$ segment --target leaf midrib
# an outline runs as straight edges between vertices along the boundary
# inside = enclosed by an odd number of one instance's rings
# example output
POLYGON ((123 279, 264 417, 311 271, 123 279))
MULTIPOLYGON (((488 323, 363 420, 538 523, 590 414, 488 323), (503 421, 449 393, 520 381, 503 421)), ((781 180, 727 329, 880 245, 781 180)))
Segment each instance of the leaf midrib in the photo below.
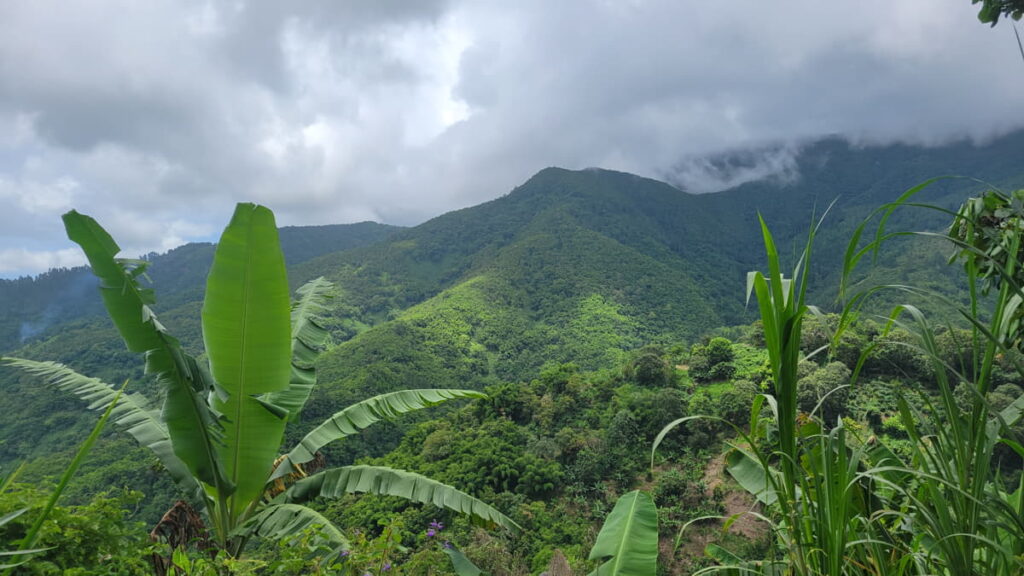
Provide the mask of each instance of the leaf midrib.
MULTIPOLYGON (((238 486, 239 464, 241 449, 241 440, 243 436, 243 421, 241 417, 243 409, 243 402, 246 397, 245 392, 245 373, 244 369, 247 345, 248 327, 247 321, 250 286, 251 263, 253 251, 251 247, 253 220, 251 217, 245 231, 246 239, 245 264, 243 274, 243 286, 241 320, 240 351, 238 359, 238 386, 235 411, 235 428, 236 432, 232 456, 232 484, 238 486)), ((235 503, 233 494, 232 499, 232 508, 235 503)))
POLYGON ((639 499, 640 495, 638 491, 634 496, 634 498, 630 505, 629 513, 627 516, 627 521, 622 533, 616 553, 613 560, 612 573, 614 575, 619 573, 619 567, 622 561, 624 551, 627 547, 626 542, 631 531, 635 516, 635 512, 639 499))

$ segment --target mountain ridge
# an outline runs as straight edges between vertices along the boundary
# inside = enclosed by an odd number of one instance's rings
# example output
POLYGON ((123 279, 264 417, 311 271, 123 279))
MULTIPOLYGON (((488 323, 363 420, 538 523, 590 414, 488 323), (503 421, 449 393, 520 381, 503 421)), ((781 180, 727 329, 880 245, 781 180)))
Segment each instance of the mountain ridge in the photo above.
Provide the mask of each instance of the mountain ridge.
MULTIPOLYGON (((692 195, 664 182, 612 170, 546 168, 505 195, 479 205, 443 214, 413 228, 389 229, 386 238, 334 252, 324 241, 307 243, 325 251, 289 266, 292 286, 324 274, 339 287, 326 321, 334 342, 320 362, 321 384, 309 409, 309 422, 354 399, 403 386, 483 387, 494 383, 530 379, 545 365, 574 362, 587 370, 612 366, 630 350, 651 343, 667 346, 695 341, 715 327, 750 322, 754 316, 743 304, 745 272, 761 267, 759 213, 765 217, 785 255, 798 252, 813 220, 837 194, 840 198, 821 233, 812 278, 812 301, 828 306, 833 300, 840 258, 851 229, 873 209, 934 174, 984 172, 997 184, 1024 185, 1024 135, 1023 131, 981 147, 930 149, 899 147, 859 149, 834 141, 805 149, 800 179, 784 185, 771 182, 749 183, 715 194, 692 195)), ((16 354, 64 361, 76 369, 112 380, 142 376, 105 320, 80 317, 42 332, 16 354)), ((180 249, 181 265, 188 267, 188 275, 153 269, 160 318, 191 352, 203 352, 198 316, 201 282, 189 288, 186 279, 205 275, 200 256, 213 249, 207 245, 180 249), (161 273, 183 284, 167 292, 161 273)), ((941 278, 942 258, 920 244, 907 244, 899 264, 878 273, 941 278)), ((21 438, 32 413, 55 414, 65 409, 51 398, 36 397, 16 421, 0 419, 0 437, 21 438)), ((951 207, 982 187, 972 180, 947 180, 930 187, 925 197, 951 207)), ((895 215, 893 223, 941 230, 945 216, 895 215)), ((37 448, 19 443, 0 447, 0 460, 31 457, 37 448)), ((395 442, 401 429, 383 427, 364 443, 382 447, 395 442)), ((24 384, 11 386, 9 376, 0 375, 0 401, 16 402, 24 384)), ((354 441, 345 453, 353 455, 365 447, 354 441)))
MULTIPOLYGON (((42 274, 11 279, 0 279, 0 351, 9 350, 39 335, 61 319, 72 320, 85 316, 104 315, 103 309, 95 289, 99 284, 85 265, 71 268, 52 269, 42 274), (39 298, 39 292, 46 294, 46 298, 39 298)), ((147 273, 160 293, 162 309, 167 309, 201 298, 205 285, 205 276, 213 257, 214 243, 192 242, 161 253, 153 253, 139 256, 151 264, 147 273)), ((278 229, 287 263, 297 264, 317 256, 331 245, 336 249, 363 245, 381 240, 398 231, 400 227, 370 222, 319 226, 289 226, 278 229)))

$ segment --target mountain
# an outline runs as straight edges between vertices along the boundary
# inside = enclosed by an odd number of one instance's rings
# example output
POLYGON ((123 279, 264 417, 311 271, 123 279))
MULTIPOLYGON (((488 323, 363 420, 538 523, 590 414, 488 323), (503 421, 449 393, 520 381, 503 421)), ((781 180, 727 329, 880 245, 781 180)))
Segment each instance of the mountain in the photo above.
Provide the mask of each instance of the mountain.
MULTIPOLYGON (((744 303, 746 272, 762 266, 763 254, 757 214, 764 216, 782 248, 799 254, 811 223, 835 200, 816 245, 811 299, 826 309, 834 303, 841 259, 852 229, 876 208, 930 177, 958 173, 1007 187, 1024 185, 1024 168, 1018 161, 1024 148, 1024 132, 978 147, 963 143, 940 148, 898 146, 858 148, 834 138, 807 145, 797 159, 799 179, 787 182, 754 182, 717 194, 690 195, 661 182, 613 171, 545 169, 506 196, 475 207, 446 214, 397 235, 392 241, 350 252, 325 255, 297 267, 293 273, 299 279, 325 275, 343 287, 348 313, 370 328, 333 350, 323 359, 325 405, 341 402, 369 391, 424 384, 471 385, 528 377, 546 363, 573 361, 588 369, 610 365, 628 350, 646 343, 668 344, 692 340, 715 327, 753 320, 744 303)), ((891 249, 897 265, 871 270, 872 280, 915 278, 926 285, 945 286, 947 253, 924 241, 910 241, 891 249)), ((951 209, 984 186, 975 180, 958 178, 939 181, 921 192, 921 198, 951 209)), ((889 222, 896 228, 941 230, 949 220, 945 214, 920 210, 897 212, 889 222)))
MULTIPOLYGON (((85 266, 68 269, 54 269, 38 276, 13 279, 0 279, 0 351, 12 350, 28 340, 42 338, 58 332, 61 324, 84 317, 104 314, 101 302, 96 292, 97 282, 85 266)), ((207 243, 191 243, 162 254, 149 254, 141 257, 150 262, 149 275, 159 290, 162 309, 168 309, 190 302, 201 301, 207 272, 212 261, 214 245, 207 243)), ((401 228, 370 222, 356 224, 294 227, 285 227, 280 230, 281 243, 287 263, 296 265, 331 251, 344 250, 363 246, 387 239, 401 228)))
MULTIPOLYGON (((933 149, 910 146, 858 147, 836 138, 806 144, 795 158, 794 177, 751 182, 716 194, 693 195, 660 181, 608 170, 546 168, 506 195, 478 206, 450 212, 413 228, 399 229, 377 225, 283 229, 282 236, 293 286, 323 274, 339 286, 327 320, 334 342, 318 366, 320 384, 304 414, 304 422, 317 422, 352 400, 400 387, 472 387, 533 378, 543 366, 572 362, 587 370, 617 366, 629 351, 651 342, 666 346, 692 342, 716 328, 752 321, 744 301, 746 272, 762 266, 762 243, 757 217, 763 215, 783 252, 798 254, 811 223, 835 200, 817 243, 812 276, 812 301, 827 308, 834 301, 841 258, 852 229, 874 209, 930 177, 952 174, 978 178, 1006 188, 1024 186, 1024 131, 978 146, 963 142, 933 149)), ((80 269, 0 283, 0 350, 25 342, 11 354, 64 361, 80 371, 114 381, 143 382, 139 361, 125 352, 108 321, 97 315, 99 298, 80 269)), ((0 416, 0 463, 50 454, 73 443, 93 416, 83 414, 77 400, 50 392, 28 378, 0 373, 0 404, 23 408, 0 416)), ((193 352, 201 352, 199 308, 212 246, 196 243, 150 259, 161 321, 193 352)), ((945 253, 924 242, 911 241, 892 249, 896 264, 870 271, 872 279, 917 279, 946 289, 945 253)), ((335 459, 382 453, 398 442, 404 428, 383 426, 333 452, 335 459)), ((942 179, 922 192, 923 198, 951 209, 985 186, 974 179, 942 179)), ((895 213, 890 223, 896 227, 941 230, 949 216, 917 210, 895 213)), ((288 434, 302 434, 302 423, 288 434)))

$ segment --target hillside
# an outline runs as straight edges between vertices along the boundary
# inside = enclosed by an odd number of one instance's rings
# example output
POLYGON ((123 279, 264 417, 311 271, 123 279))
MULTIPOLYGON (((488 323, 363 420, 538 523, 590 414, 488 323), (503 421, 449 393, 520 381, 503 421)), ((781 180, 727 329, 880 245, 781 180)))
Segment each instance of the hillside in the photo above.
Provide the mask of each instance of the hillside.
MULTIPOLYGON (((1024 184, 1024 174, 1013 162, 1024 148, 1024 132, 978 148, 964 144, 932 149, 908 147, 856 148, 835 139, 809 145, 799 157, 799 180, 789 183, 761 182, 714 194, 694 196, 657 181, 613 171, 545 169, 506 196, 479 206, 451 213, 400 233, 393 241, 353 252, 327 255, 298 266, 293 274, 301 280, 323 274, 343 286, 345 307, 370 329, 331 351, 322 361, 335 403, 373 390, 427 383, 476 385, 531 376, 545 363, 573 361, 588 369, 611 365, 625 351, 646 343, 690 341, 712 328, 752 320, 743 302, 746 272, 761 266, 759 211, 771 227, 780 246, 799 251, 812 219, 836 199, 817 246, 811 299, 826 309, 834 303, 840 260, 851 231, 872 210, 933 175, 955 174, 983 178, 1003 187, 1024 184)), ((915 280, 926 286, 944 286, 946 255, 922 240, 894 245, 883 266, 871 271, 872 280, 915 280)), ((951 208, 983 186, 969 179, 943 180, 923 191, 920 198, 951 208)), ((942 229, 948 217, 919 210, 894 214, 890 225, 907 229, 942 229)))
MULTIPOLYGON (((84 266, 70 269, 55 269, 35 277, 25 277, 9 280, 0 278, 0 351, 12 350, 28 340, 42 339, 60 332, 60 325, 83 317, 104 316, 101 302, 96 293, 96 280, 84 266)), ((140 256, 150 262, 149 275, 159 289, 161 309, 167 310, 187 303, 201 301, 206 275, 213 257, 213 245, 208 243, 191 243, 162 254, 152 254, 140 256)), ((385 240, 397 231, 398 227, 369 222, 359 224, 297 227, 285 227, 280 230, 281 242, 288 264, 296 265, 331 251, 352 249, 385 240)))
MULTIPOLYGON (((838 197, 817 247, 812 300, 827 307, 834 297, 839 258, 852 228, 871 210, 932 175, 969 175, 1005 186, 1024 184, 1024 171, 1014 165, 1024 149, 1024 132, 978 147, 960 144, 939 148, 899 146, 857 148, 836 139, 808 144, 797 158, 799 178, 788 182, 762 181, 714 194, 692 195, 664 183, 624 173, 595 169, 574 171, 549 167, 500 199, 440 216, 413 228, 400 230, 377 225, 286 229, 281 232, 293 286, 323 274, 339 286, 328 321, 334 345, 321 359, 318 389, 303 416, 305 423, 316 422, 351 400, 391 389, 427 386, 476 387, 534 379, 543 366, 572 362, 588 371, 621 364, 630 351, 650 342, 667 346, 694 341, 713 329, 752 321, 743 301, 746 272, 762 265, 757 213, 763 214, 783 247, 798 251, 812 218, 838 197)), ((139 362, 125 351, 107 321, 98 315, 98 298, 80 269, 0 283, 5 309, 0 317, 7 343, 20 340, 26 325, 36 332, 13 355, 64 361, 79 370, 114 382, 129 377, 144 390, 139 362)), ((60 466, 60 454, 78 439, 92 416, 83 414, 77 401, 7 373, 0 375, 0 404, 22 406, 18 413, 0 416, 0 463, 49 455, 33 466, 39 475, 60 466), (46 436, 37 439, 41 421, 46 436)), ((191 350, 200 353, 199 311, 203 279, 213 247, 196 243, 150 259, 161 321, 191 350)), ((922 278, 941 285, 945 255, 914 242, 894 252, 896 264, 874 270, 875 278, 922 278)), ((336 459, 385 454, 417 419, 407 419, 402 426, 382 426, 331 454, 336 459)), ((964 179, 944 181, 926 191, 926 198, 952 207, 982 185, 964 179)), ((96 466, 94 484, 131 477, 131 458, 147 458, 140 452, 128 452, 124 458, 96 466)), ((944 215, 896 214, 893 225, 937 229, 946 224, 944 215)), ((146 485, 153 479, 135 474, 133 481, 146 485)), ((288 433, 293 437, 303 432, 303 423, 288 433)))

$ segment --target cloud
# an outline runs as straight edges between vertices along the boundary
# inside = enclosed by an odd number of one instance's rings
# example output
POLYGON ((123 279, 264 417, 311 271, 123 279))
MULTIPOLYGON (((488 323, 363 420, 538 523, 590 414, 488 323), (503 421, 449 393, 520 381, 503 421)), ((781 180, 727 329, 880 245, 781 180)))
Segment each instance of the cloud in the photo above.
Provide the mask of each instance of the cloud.
POLYGON ((663 173, 661 179, 691 193, 708 193, 730 189, 751 181, 769 180, 781 185, 795 183, 801 177, 797 160, 799 151, 795 145, 775 145, 761 148, 749 148, 721 153, 684 158, 663 173))
POLYGON ((85 258, 80 251, 72 248, 50 251, 36 251, 14 248, 16 249, 0 249, 0 274, 12 277, 26 275, 27 272, 55 268, 79 266, 85 264, 85 258))
POLYGON ((983 139, 1021 126, 1024 76, 1010 26, 991 28, 976 23, 975 7, 962 0, 872 0, 811 3, 742 0, 726 4, 659 1, 481 2, 467 0, 276 3, 267 1, 122 3, 111 0, 82 5, 47 2, 0 3, 0 251, 0 268, 44 260, 12 255, 66 250, 58 214, 72 206, 95 216, 125 245, 144 252, 191 240, 212 240, 237 201, 259 201, 274 208, 282 224, 318 224, 372 219, 405 225, 501 195, 545 166, 599 166, 659 177, 675 173, 679 185, 707 191, 769 173, 787 174, 786 155, 794 142, 837 133, 862 143, 899 141, 933 144, 960 137, 983 139), (724 170, 717 152, 749 147, 762 151, 747 163, 724 170))

